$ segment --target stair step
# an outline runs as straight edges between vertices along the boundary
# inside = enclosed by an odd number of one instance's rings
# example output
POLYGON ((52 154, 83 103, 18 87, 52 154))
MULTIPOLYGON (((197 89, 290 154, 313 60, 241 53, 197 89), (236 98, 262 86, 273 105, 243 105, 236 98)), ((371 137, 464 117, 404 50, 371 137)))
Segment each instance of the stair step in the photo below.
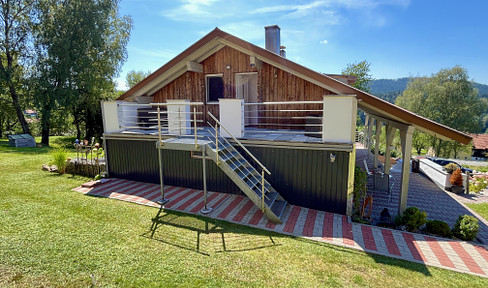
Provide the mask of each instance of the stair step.
POLYGON ((223 161, 227 161, 233 158, 236 158, 241 155, 236 151, 230 151, 232 152, 228 152, 220 156, 221 160, 223 161))
POLYGON ((248 186, 249 187, 250 187, 253 191, 255 187, 259 182, 260 180, 256 177, 252 177, 246 180, 245 181, 248 186))
POLYGON ((272 206, 276 200, 279 195, 277 192, 269 192, 265 194, 265 204, 269 206, 267 207, 272 207, 272 206))
POLYGON ((253 172, 252 168, 248 168, 244 167, 244 169, 236 171, 237 175, 243 180, 249 177, 253 172))
POLYGON ((243 159, 237 159, 239 160, 232 162, 234 163, 229 163, 229 167, 237 173, 244 168, 245 168, 245 164, 248 163, 243 159))
MULTIPOLYGON (((229 144, 231 143, 225 142, 220 142, 219 140, 219 151, 225 150, 233 145, 229 144)), ((208 144, 207 144, 210 149, 214 150, 216 149, 215 140, 212 141, 208 144)))
POLYGON ((283 200, 276 200, 271 207, 271 211, 279 218, 281 219, 282 216, 287 204, 287 201, 283 200))

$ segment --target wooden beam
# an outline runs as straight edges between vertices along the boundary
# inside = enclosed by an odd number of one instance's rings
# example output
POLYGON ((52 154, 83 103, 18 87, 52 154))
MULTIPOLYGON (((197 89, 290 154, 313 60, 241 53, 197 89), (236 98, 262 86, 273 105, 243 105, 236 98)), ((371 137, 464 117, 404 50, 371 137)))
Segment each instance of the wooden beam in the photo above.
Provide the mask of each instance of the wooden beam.
POLYGON ((370 155, 370 151, 369 153, 371 147, 372 141, 373 123, 374 125, 373 120, 375 119, 371 118, 370 118, 368 130, 368 136, 367 134, 368 144, 367 146, 368 150, 368 154, 366 155, 370 155))
POLYGON ((408 191, 409 185, 410 163, 412 144, 413 133, 415 129, 414 126, 410 126, 406 131, 401 131, 402 155, 403 160, 402 161, 402 168, 400 184, 400 191, 398 209, 400 216, 405 210, 407 205, 408 191))
POLYGON ((262 63, 264 63, 256 57, 254 56, 250 56, 250 66, 253 67, 257 67, 255 68, 260 69, 262 67, 262 63))
POLYGON ((369 115, 365 113, 364 136, 363 144, 365 149, 368 150, 367 144, 368 146, 369 139, 367 138, 369 133, 368 134, 369 125, 370 117, 369 115))
POLYGON ((200 73, 203 73, 203 65, 192 61, 188 61, 186 64, 187 70, 188 71, 200 73))

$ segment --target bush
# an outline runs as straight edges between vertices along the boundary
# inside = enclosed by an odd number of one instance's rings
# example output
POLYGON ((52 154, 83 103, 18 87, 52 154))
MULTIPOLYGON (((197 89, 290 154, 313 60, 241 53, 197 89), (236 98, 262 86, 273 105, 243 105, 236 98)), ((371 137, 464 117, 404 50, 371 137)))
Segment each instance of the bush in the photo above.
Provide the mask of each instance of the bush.
POLYGON ((362 200, 366 194, 367 188, 367 176, 366 172, 362 171, 360 167, 356 166, 355 168, 354 177, 354 185, 353 192, 354 209, 355 213, 359 214, 360 212, 362 200))
POLYGON ((456 164, 451 162, 452 163, 449 163, 446 165, 444 167, 448 173, 454 173, 452 172, 459 168, 456 164))
POLYGON ((438 236, 451 238, 452 236, 451 230, 449 226, 446 222, 437 220, 432 220, 434 221, 427 221, 425 231, 431 234, 438 235, 438 236))
POLYGON ((410 232, 414 232, 418 230, 418 228, 426 223, 427 213, 423 211, 422 211, 416 207, 409 207, 404 211, 403 215, 396 217, 395 221, 397 225, 402 226, 400 225, 405 225, 406 229, 410 232))
POLYGON ((461 172, 462 173, 460 168, 457 168, 452 174, 452 175, 450 179, 450 183, 454 186, 463 186, 463 181, 462 176, 461 172))
POLYGON ((479 228, 478 219, 472 216, 468 215, 460 215, 452 231, 452 234, 456 237, 462 240, 469 241, 473 240, 476 236, 478 232, 479 228))
POLYGON ((53 159, 52 164, 56 165, 60 174, 64 174, 66 170, 67 164, 68 151, 64 148, 56 148, 58 149, 54 149, 50 152, 53 157, 53 159))
POLYGON ((470 192, 473 192, 478 193, 482 191, 488 187, 488 178, 487 180, 484 176, 482 177, 475 177, 474 180, 470 180, 469 189, 470 192))

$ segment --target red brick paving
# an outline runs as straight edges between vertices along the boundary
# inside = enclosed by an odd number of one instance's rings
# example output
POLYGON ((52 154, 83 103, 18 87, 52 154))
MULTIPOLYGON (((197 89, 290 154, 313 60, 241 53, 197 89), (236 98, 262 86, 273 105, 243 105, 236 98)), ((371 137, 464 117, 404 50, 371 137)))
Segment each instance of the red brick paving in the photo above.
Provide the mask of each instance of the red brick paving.
POLYGON ((239 211, 234 217, 232 220, 237 222, 241 222, 242 220, 249 211, 255 204, 250 200, 249 199, 246 203, 239 211))
POLYGON ((402 234, 407 245, 412 255, 416 260, 424 262, 428 262, 427 261, 417 243, 416 242, 416 241, 413 234, 403 232, 402 234))
POLYGON ((389 253, 392 255, 401 256, 401 254, 395 239, 394 238, 392 231, 387 229, 381 229, 381 230, 385 244, 389 253))
POLYGON ((449 243, 454 250, 465 264, 471 272, 479 274, 485 274, 483 271, 477 264, 474 260, 466 251, 459 242, 451 241, 449 243))
POLYGON ((236 196, 234 200, 216 217, 221 218, 226 218, 234 209, 244 198, 243 196, 236 196))
POLYGON ((439 244, 436 239, 432 237, 424 236, 424 237, 428 244, 431 249, 441 264, 447 267, 455 268, 454 264, 452 262, 444 251, 439 244))
MULTIPOLYGON (((204 208, 205 204, 204 200, 200 200, 202 201, 190 210, 191 213, 196 213, 202 209, 204 208)), ((211 193, 211 195, 208 195, 207 200, 207 207, 208 205, 208 204, 220 194, 217 193, 211 193)))
POLYGON ((343 215, 342 216, 342 229, 343 239, 343 243, 350 246, 353 246, 355 242, 354 241, 353 239, 352 224, 348 222, 347 216, 343 215))
POLYGON ((301 207, 297 206, 293 206, 288 219, 287 218, 286 224, 283 231, 285 232, 292 233, 293 233, 297 220, 301 210, 301 207))
MULTIPOLYGON (((270 230, 283 231, 287 233, 293 233, 297 231, 294 236, 313 237, 314 227, 322 228, 321 238, 311 238, 316 240, 358 249, 362 247, 354 242, 355 238, 364 243, 364 250, 382 255, 399 257, 411 261, 410 253, 416 261, 436 266, 487 277, 483 269, 488 270, 488 250, 484 247, 446 239, 452 249, 447 253, 439 243, 439 238, 424 236, 415 237, 414 234, 350 222, 347 216, 303 208, 307 211, 306 217, 300 217, 302 207, 291 205, 288 209, 292 209, 282 224, 275 224, 269 221, 259 209, 255 209, 253 203, 245 197, 219 193, 209 192, 208 197, 208 203, 214 210, 215 214, 211 213, 207 216, 214 218, 225 218, 234 213, 231 221, 242 224, 270 230), (419 240, 429 245, 418 245, 419 240), (385 246, 377 245, 383 239, 385 246), (234 197, 233 201, 225 201, 230 197, 234 197), (339 234, 334 234, 334 229, 338 229, 339 234), (477 255, 470 255, 467 251, 471 251, 477 255), (453 261, 460 258, 463 263, 453 261), (300 231, 295 227, 303 227, 300 231), (403 238, 403 241, 395 241, 403 238), (474 248, 466 249, 469 246, 474 248), (407 252, 402 255, 403 251, 407 252)), ((152 188, 145 184, 132 181, 113 179, 111 181, 92 187, 78 187, 74 190, 90 195, 106 197, 159 207, 154 201, 161 198, 158 185, 152 188), (146 190, 142 195, 134 195, 146 190)), ((166 190, 166 198, 173 198, 164 208, 170 210, 183 211, 194 205, 190 212, 197 213, 203 208, 203 191, 168 186, 166 190)))
POLYGON ((334 218, 334 214, 327 212, 325 212, 323 225, 323 229, 322 238, 327 241, 332 241, 333 239, 333 230, 334 218))
POLYGON ((313 236, 313 233, 316 219, 317 211, 318 210, 309 209, 302 234, 304 236, 309 236, 309 237, 313 236))
POLYGON ((362 233, 365 246, 366 249, 370 250, 377 251, 377 249, 374 237, 373 238, 372 228, 369 226, 361 226, 362 233))

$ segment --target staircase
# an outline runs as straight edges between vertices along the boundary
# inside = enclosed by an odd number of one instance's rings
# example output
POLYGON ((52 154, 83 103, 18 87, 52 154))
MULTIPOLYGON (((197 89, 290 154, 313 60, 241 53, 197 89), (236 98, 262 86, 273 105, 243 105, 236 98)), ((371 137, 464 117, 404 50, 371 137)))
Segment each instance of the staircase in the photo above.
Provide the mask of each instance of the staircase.
MULTIPOLYGON (((279 194, 264 177, 264 169, 261 173, 247 161, 244 157, 226 138, 217 136, 215 132, 211 134, 215 136, 207 136, 207 140, 211 142, 207 144, 206 153, 219 167, 248 197, 252 201, 254 202, 273 223, 282 223, 281 218, 286 207, 287 202, 279 194), (264 181, 264 190, 263 188, 264 181)), ((215 130, 216 129, 211 126, 215 130)))

